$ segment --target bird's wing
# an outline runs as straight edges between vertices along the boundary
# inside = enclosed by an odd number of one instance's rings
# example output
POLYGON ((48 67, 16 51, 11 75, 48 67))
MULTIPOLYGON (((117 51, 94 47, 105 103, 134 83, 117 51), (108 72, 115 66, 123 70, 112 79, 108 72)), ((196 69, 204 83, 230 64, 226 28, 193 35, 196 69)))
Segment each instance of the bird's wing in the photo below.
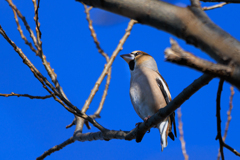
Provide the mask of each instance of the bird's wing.
MULTIPOLYGON (((166 104, 170 103, 171 99, 171 97, 169 89, 167 84, 163 77, 159 74, 161 73, 158 73, 159 77, 160 78, 156 78, 157 83, 163 95, 166 102, 166 104)), ((173 112, 170 116, 170 120, 172 124, 170 125, 173 125, 174 131, 175 136, 177 137, 176 129, 175 118, 175 112, 173 112)), ((173 136, 171 132, 170 131, 169 136, 173 141, 174 139, 174 134, 173 136)))

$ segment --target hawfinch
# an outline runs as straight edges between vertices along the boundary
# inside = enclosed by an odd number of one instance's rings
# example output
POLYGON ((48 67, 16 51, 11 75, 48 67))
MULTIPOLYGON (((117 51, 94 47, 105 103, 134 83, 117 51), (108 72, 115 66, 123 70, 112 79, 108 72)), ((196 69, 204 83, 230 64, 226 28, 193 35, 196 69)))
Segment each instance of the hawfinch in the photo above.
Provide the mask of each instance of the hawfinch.
MULTIPOLYGON (((133 53, 121 55, 122 58, 128 63, 130 70, 131 74, 130 89, 130 96, 132 104, 136 112, 140 118, 146 121, 149 117, 156 113, 159 109, 163 108, 171 101, 171 97, 169 89, 167 84, 163 78, 160 74, 156 63, 153 57, 144 52, 140 51, 134 51, 133 53)), ((172 132, 172 123, 174 126, 174 132, 176 137, 175 114, 174 112, 162 122, 156 125, 159 130, 161 138, 161 143, 162 151, 167 145, 167 135, 174 141, 174 136, 172 132)))

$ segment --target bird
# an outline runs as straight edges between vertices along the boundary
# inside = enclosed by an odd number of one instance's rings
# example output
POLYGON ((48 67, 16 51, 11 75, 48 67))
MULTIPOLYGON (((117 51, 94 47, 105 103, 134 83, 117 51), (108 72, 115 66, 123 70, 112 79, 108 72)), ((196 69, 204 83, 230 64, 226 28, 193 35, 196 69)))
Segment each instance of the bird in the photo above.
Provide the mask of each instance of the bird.
MULTIPOLYGON (((129 92, 131 101, 135 111, 142 120, 146 121, 154 114, 160 109, 165 107, 171 100, 171 95, 168 86, 166 82, 161 75, 158 70, 157 64, 153 57, 146 53, 142 51, 137 50, 127 54, 119 55, 128 63, 131 75, 130 84, 130 88, 129 92)), ((174 133, 177 138, 176 130, 175 117, 175 112, 174 112, 160 123, 156 125, 160 133, 161 151, 168 145, 167 139, 168 135, 174 141, 174 136, 172 132, 172 125, 174 128, 174 133)))

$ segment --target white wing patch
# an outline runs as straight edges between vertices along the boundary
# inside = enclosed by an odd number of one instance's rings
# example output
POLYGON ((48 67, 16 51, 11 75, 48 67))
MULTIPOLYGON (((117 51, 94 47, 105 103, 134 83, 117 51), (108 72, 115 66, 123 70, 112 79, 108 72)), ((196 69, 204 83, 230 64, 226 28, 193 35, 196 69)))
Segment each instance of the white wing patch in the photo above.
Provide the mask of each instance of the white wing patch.
POLYGON ((171 95, 169 90, 168 89, 168 88, 165 83, 160 76, 158 78, 161 82, 163 85, 165 91, 166 91, 169 98, 170 99, 171 99, 171 95))

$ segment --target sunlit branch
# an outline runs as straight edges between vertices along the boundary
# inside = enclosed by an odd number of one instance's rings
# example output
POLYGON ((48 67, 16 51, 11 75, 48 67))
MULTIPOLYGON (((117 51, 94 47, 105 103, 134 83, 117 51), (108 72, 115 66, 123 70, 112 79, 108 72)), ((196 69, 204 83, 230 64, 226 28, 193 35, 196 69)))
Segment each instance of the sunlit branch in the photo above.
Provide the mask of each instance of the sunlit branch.
MULTIPOLYGON (((17 13, 18 17, 20 17, 24 24, 26 28, 30 35, 30 37, 31 37, 36 48, 39 49, 39 47, 37 43, 36 37, 35 37, 34 33, 27 22, 26 19, 17 8, 12 2, 12 0, 6 0, 9 4, 9 5, 12 9, 14 11, 17 13)), ((16 18, 15 19, 16 21, 16 18)))
POLYGON ((85 112, 89 107, 89 106, 93 99, 95 95, 98 90, 100 85, 102 82, 104 78, 107 74, 109 70, 109 69, 111 66, 117 55, 122 49, 123 45, 129 36, 131 31, 134 24, 137 23, 135 20, 130 20, 130 21, 127 28, 125 33, 124 35, 117 46, 117 47, 111 56, 108 62, 104 68, 104 69, 98 79, 94 86, 94 88, 92 89, 90 94, 83 107, 82 111, 85 112))
POLYGON ((97 128, 103 132, 107 130, 108 129, 106 129, 98 123, 95 120, 84 113, 81 112, 77 107, 72 104, 60 94, 59 93, 56 88, 52 86, 52 85, 37 69, 26 56, 22 51, 21 49, 17 47, 15 43, 10 39, 0 25, 0 33, 14 49, 22 59, 24 64, 25 64, 29 67, 31 71, 34 75, 42 84, 45 89, 53 96, 54 100, 55 100, 60 103, 63 107, 73 114, 83 118, 91 123, 97 128), (61 99, 59 99, 55 96, 57 96, 61 99), (48 88, 49 86, 50 88, 50 89, 48 88), (52 91, 49 90, 51 89, 52 91))
POLYGON ((222 3, 221 3, 211 6, 207 7, 203 7, 202 10, 207 11, 205 10, 210 10, 223 7, 225 5, 230 3, 224 2, 222 3))
POLYGON ((229 66, 224 65, 220 64, 216 64, 200 58, 198 57, 197 57, 189 52, 184 51, 178 44, 176 41, 171 38, 170 40, 171 46, 171 48, 167 48, 164 52, 166 60, 180 65, 187 66, 191 68, 195 69, 204 73, 210 74, 214 76, 223 77, 221 78, 228 79, 233 75, 234 69, 229 66))
POLYGON ((11 0, 7 0, 7 1, 11 7, 13 11, 14 15, 14 18, 16 22, 17 26, 17 30, 18 30, 20 34, 22 39, 24 40, 25 44, 27 44, 30 48, 31 50, 37 54, 38 54, 38 52, 33 46, 31 42, 29 42, 23 33, 23 32, 19 23, 19 21, 17 15, 16 10, 18 10, 14 4, 13 4, 11 0))
POLYGON ((181 144, 182 152, 185 160, 188 160, 189 158, 189 157, 186 150, 186 144, 184 139, 183 128, 183 124, 181 118, 182 114, 181 112, 181 108, 178 108, 177 112, 178 118, 178 122, 179 126, 178 127, 180 135, 180 139, 179 137, 181 144))

